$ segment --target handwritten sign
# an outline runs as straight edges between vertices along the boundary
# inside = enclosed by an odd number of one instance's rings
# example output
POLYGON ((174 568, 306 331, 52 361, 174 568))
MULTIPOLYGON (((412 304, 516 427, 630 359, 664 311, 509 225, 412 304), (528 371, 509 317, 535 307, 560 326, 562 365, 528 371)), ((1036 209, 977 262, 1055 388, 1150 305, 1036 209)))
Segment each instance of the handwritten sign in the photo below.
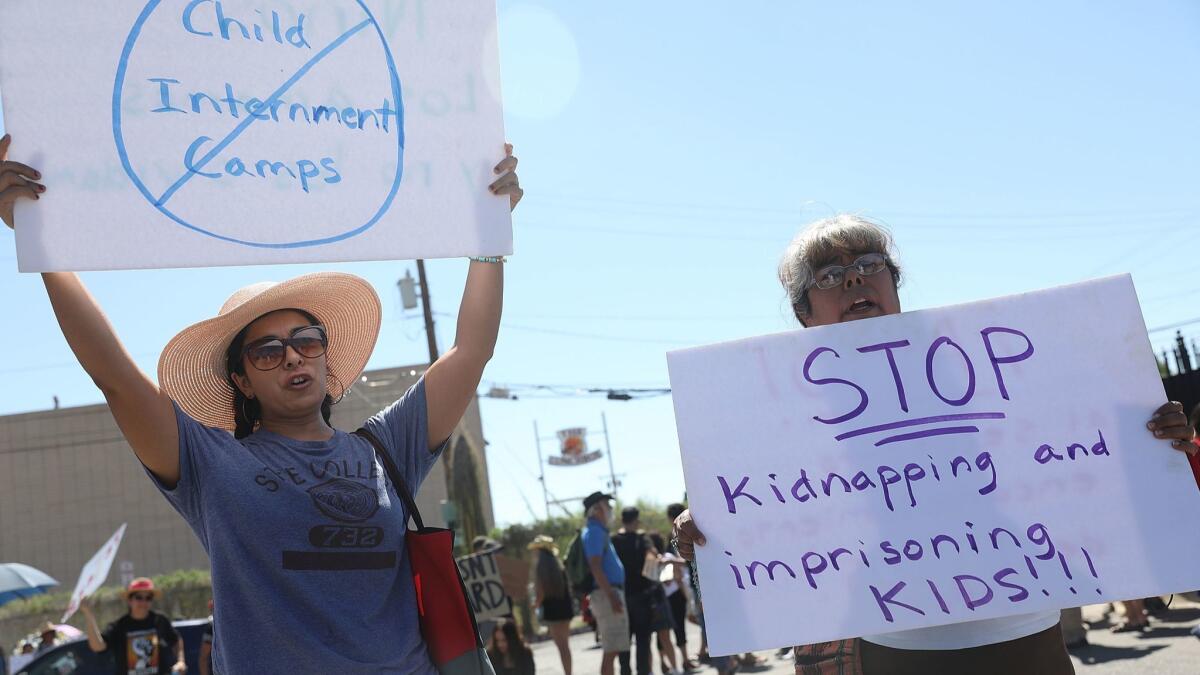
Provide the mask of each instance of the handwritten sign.
POLYGON ((14 0, 0 4, 0 87, 4 92, 4 121, 15 139, 13 155, 39 167, 50 190, 39 203, 18 205, 17 249, 21 271, 260 264, 510 254, 511 230, 506 198, 488 194, 494 166, 503 156, 504 133, 497 81, 498 57, 494 0, 387 2, 380 0, 167 0, 86 2, 66 13, 54 3, 14 0))
POLYGON ((122 524, 118 529, 89 561, 83 567, 78 581, 72 594, 67 609, 59 623, 63 623, 78 610, 81 601, 99 589, 107 578, 126 529, 126 524, 122 524))
POLYGON ((708 542, 696 549, 711 650, 721 654, 885 633, 1200 588, 1200 540, 1178 532, 1179 514, 1200 510, 1200 497, 1184 456, 1147 432, 1146 422, 1165 398, 1131 281, 1124 276, 1005 298, 810 329, 669 353, 668 360, 690 506, 708 542))
POLYGON ((457 563, 477 619, 494 619, 512 614, 512 602, 505 590, 500 565, 497 564, 497 555, 491 552, 484 552, 458 558, 457 563))

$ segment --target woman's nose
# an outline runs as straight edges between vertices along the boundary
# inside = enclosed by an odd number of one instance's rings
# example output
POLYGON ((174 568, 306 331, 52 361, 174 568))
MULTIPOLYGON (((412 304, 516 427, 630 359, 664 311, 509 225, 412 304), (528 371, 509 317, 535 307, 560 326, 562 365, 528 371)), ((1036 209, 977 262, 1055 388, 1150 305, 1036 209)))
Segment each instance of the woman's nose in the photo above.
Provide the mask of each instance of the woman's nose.
POLYGON ((284 367, 288 368, 293 367, 302 362, 304 357, 297 352, 291 345, 286 345, 285 348, 284 367))

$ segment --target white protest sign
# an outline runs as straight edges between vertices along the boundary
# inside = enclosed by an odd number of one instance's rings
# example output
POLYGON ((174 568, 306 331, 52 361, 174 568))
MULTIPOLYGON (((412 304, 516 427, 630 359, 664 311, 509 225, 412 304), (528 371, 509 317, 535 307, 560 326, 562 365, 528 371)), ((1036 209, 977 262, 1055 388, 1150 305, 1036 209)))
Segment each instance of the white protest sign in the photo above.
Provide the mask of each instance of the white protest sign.
POLYGON ((126 529, 126 524, 122 524, 118 529, 89 561, 83 567, 65 613, 60 621, 64 622, 78 610, 81 601, 99 589, 107 578, 126 529))
POLYGON ((201 0, 99 1, 66 5, 35 0, 0 2, 0 87, 4 92, 4 121, 14 140, 10 157, 39 167, 49 190, 38 202, 17 205, 17 250, 21 271, 178 267, 498 255, 512 252, 508 198, 488 193, 494 165, 504 157, 494 0, 388 2, 384 0, 201 0))
POLYGON ((512 602, 504 588, 501 573, 495 555, 491 552, 483 552, 456 559, 466 590, 477 619, 494 619, 512 614, 512 602))
POLYGON ((674 352, 668 360, 690 508, 708 543, 697 549, 702 600, 714 655, 856 637, 1200 588, 1200 539, 1179 530, 1179 514, 1200 510, 1200 494, 1184 455, 1151 435, 1145 424, 1165 398, 1131 281, 1123 276, 1028 294, 815 328, 674 352))

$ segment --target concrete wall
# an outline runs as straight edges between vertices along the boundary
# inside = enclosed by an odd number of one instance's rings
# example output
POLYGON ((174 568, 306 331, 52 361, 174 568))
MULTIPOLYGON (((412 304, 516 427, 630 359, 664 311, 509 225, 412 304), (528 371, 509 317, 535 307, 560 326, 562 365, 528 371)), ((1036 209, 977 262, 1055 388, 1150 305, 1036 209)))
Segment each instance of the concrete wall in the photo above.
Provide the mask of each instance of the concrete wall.
MULTIPOLYGON (((0 562, 21 562, 39 568, 57 579, 66 591, 73 588, 83 564, 123 522, 129 526, 108 583, 120 583, 121 562, 133 563, 132 574, 149 576, 180 569, 209 567, 207 556, 184 521, 158 493, 120 433, 105 404, 0 417, 0 562)), ((370 371, 334 409, 333 425, 350 432, 375 412, 398 398, 419 376, 425 366, 370 371)), ((439 503, 447 498, 446 471, 439 461, 416 498, 428 525, 444 526, 439 503)), ((487 479, 478 406, 473 400, 459 429, 478 451, 478 466, 484 467, 481 483, 490 526, 491 502, 487 479)))

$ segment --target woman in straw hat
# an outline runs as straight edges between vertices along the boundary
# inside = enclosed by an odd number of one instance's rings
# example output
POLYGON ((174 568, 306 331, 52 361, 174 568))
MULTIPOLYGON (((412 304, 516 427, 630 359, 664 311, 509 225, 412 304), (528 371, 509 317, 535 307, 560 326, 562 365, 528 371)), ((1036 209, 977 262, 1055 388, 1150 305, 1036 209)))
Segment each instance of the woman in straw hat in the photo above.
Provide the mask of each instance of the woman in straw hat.
MULTIPOLYGON (((403 543, 406 515, 367 439, 331 427, 330 408, 359 377, 373 349, 380 325, 381 303, 368 282, 353 275, 323 271, 280 283, 251 285, 234 293, 216 316, 188 327, 171 340, 160 357, 158 385, 137 369, 97 305, 73 273, 46 273, 43 280, 65 338, 103 394, 124 436, 158 488, 193 529, 211 558, 216 615, 215 672, 435 673, 417 625, 417 600, 403 543)), ((415 492, 472 399, 496 342, 501 312, 503 259, 487 257, 471 261, 459 314, 456 343, 400 399, 364 423, 398 467, 410 490, 415 492)), ((14 200, 45 196, 38 171, 23 164, 3 161, 11 139, 0 139, 0 217, 11 227, 14 200)), ((523 194, 515 172, 517 161, 508 145, 489 190, 515 207, 523 194)))
POLYGON ((533 554, 533 563, 535 599, 533 606, 539 613, 540 623, 545 625, 558 650, 565 675, 572 675, 572 658, 568 643, 570 635, 569 624, 575 613, 568 580, 558 549, 553 539, 546 535, 537 535, 527 547, 533 554))

